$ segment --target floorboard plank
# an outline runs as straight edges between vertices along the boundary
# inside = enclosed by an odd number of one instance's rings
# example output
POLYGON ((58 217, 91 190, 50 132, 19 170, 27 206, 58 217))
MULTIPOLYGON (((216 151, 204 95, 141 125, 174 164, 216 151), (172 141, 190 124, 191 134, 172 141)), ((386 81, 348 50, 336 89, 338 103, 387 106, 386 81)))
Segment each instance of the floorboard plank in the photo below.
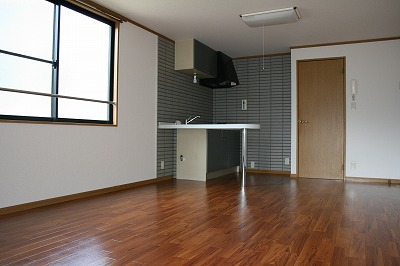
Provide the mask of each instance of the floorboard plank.
POLYGON ((96 197, 53 205, 11 215, 0 216, 0 265, 239 265, 400 265, 400 186, 393 186, 313 179, 296 179, 280 176, 249 174, 246 188, 241 187, 239 175, 233 174, 209 180, 205 183, 196 181, 174 180, 143 186, 96 197))

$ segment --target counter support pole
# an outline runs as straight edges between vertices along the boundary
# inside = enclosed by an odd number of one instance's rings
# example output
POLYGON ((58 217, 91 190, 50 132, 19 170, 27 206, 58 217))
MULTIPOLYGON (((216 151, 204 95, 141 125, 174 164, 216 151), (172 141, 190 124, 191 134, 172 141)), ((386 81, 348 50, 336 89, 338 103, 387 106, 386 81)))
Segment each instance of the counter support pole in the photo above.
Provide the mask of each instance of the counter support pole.
POLYGON ((247 130, 248 129, 244 128, 242 130, 242 142, 241 161, 241 171, 242 187, 245 187, 246 185, 246 175, 247 157, 247 130))

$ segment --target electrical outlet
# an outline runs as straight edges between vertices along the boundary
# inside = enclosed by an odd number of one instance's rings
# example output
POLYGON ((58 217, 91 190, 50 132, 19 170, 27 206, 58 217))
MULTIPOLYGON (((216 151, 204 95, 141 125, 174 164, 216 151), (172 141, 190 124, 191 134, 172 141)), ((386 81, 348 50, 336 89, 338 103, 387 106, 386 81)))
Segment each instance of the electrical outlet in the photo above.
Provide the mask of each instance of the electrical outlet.
POLYGON ((356 103, 357 102, 353 101, 351 103, 351 110, 354 110, 352 111, 356 110, 356 103))
POLYGON ((286 165, 290 165, 290 158, 285 158, 284 161, 285 166, 286 165))
POLYGON ((163 169, 164 169, 165 166, 164 161, 161 161, 160 164, 160 168, 163 169))
POLYGON ((253 160, 251 163, 251 168, 255 168, 255 162, 253 160))
POLYGON ((356 161, 351 161, 351 167, 350 165, 351 170, 356 170, 356 161))

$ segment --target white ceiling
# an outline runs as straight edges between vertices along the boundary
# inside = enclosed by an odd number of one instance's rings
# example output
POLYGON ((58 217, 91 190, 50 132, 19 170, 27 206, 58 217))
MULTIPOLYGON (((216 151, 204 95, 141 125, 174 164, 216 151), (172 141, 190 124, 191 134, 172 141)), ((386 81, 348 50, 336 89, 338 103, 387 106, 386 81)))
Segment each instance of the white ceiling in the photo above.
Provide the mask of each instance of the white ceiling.
POLYGON ((400 37, 400 0, 199 0, 94 0, 94 1, 157 32, 174 40, 180 40, 194 38, 207 45, 217 51, 221 51, 232 57, 259 55, 263 53, 262 45, 263 27, 250 28, 240 19, 239 14, 297 6, 302 17, 295 23, 265 27, 265 54, 271 54, 289 52, 289 47, 294 46, 393 37, 400 37))

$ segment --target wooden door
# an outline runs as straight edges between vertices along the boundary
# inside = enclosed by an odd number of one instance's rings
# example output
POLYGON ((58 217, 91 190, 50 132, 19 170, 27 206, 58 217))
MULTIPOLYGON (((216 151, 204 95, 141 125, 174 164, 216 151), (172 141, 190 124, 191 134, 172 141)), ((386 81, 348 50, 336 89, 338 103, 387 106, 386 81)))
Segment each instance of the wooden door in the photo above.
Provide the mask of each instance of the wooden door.
POLYGON ((344 175, 344 58, 334 58, 332 59, 306 61, 298 61, 297 70, 298 68, 298 169, 297 169, 299 177, 334 179, 343 179, 344 175))

